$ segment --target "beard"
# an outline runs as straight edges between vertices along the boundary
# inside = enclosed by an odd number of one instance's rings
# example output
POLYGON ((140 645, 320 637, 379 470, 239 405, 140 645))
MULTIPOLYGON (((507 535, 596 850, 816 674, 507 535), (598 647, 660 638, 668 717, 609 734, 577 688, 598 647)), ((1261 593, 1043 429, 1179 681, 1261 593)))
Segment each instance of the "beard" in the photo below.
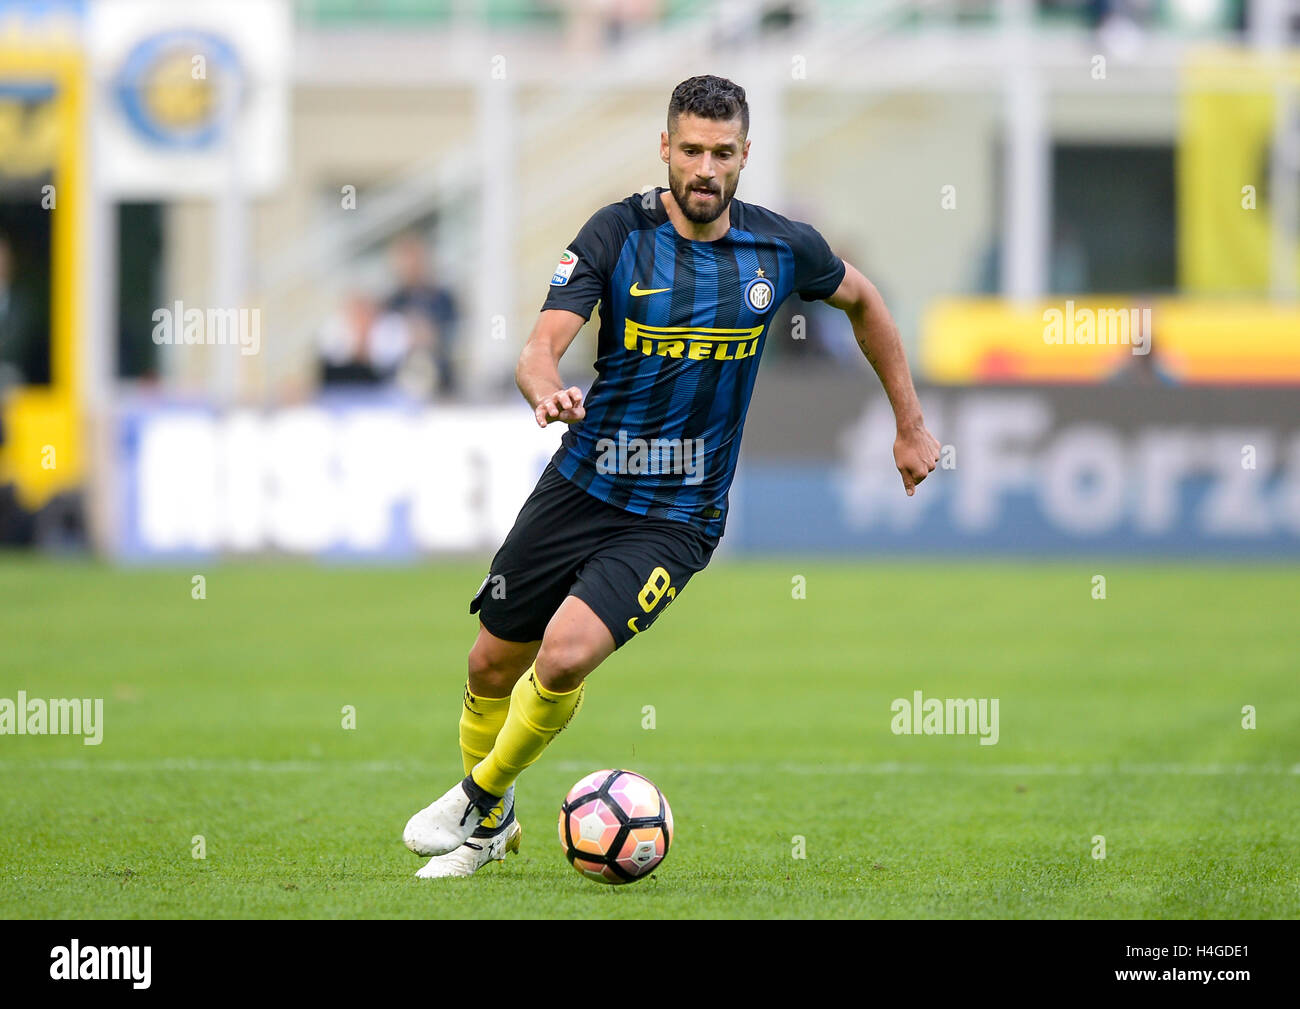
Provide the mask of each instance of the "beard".
POLYGON ((738 182, 738 177, 732 179, 728 187, 725 183, 719 184, 716 180, 710 184, 715 195, 713 199, 702 200, 693 191, 699 184, 688 184, 682 179, 673 175, 670 169, 669 187, 676 203, 686 218, 696 224, 707 224, 713 222, 726 210, 734 195, 738 182))

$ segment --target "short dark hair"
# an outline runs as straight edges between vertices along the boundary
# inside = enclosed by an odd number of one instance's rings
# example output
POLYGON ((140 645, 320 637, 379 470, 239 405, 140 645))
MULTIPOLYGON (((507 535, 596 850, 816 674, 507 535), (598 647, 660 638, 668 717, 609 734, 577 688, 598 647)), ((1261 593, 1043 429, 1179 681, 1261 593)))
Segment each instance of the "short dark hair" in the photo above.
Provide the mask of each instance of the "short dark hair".
POLYGON ((727 121, 740 118, 742 137, 747 135, 749 124, 749 110, 744 89, 730 80, 712 75, 699 75, 685 80, 674 89, 669 104, 667 121, 669 133, 673 131, 678 116, 684 113, 708 119, 727 121))

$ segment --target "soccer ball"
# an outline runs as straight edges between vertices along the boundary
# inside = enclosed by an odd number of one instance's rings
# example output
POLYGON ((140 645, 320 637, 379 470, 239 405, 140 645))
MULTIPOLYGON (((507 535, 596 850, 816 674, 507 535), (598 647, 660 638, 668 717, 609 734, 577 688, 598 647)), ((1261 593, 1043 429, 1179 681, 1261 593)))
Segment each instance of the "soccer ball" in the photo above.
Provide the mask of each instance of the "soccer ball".
POLYGON ((633 882, 648 875, 657 868, 667 854, 674 830, 672 813, 666 800, 655 784, 643 776, 627 770, 600 770, 587 775, 571 788, 561 806, 558 825, 560 840, 569 861, 575 869, 591 880, 615 885, 633 882))

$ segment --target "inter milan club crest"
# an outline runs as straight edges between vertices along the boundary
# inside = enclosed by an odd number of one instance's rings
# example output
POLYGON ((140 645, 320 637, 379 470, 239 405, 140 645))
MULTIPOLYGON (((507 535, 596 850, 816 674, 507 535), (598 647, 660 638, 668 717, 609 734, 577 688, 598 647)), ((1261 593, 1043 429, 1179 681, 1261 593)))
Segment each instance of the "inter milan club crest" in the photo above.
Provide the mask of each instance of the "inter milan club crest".
POLYGON ((757 276, 746 285, 744 295, 745 300, 748 305, 755 313, 764 314, 771 308, 775 293, 774 286, 764 275, 764 271, 760 268, 756 271, 757 276))

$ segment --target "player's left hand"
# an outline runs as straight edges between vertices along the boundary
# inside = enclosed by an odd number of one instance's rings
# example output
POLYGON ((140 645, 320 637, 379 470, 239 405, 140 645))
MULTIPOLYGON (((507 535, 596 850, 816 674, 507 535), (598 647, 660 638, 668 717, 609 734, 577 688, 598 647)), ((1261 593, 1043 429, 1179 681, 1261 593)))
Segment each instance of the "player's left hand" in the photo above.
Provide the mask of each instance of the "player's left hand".
POLYGON ((923 421, 919 421, 899 428, 893 451, 896 464, 902 478, 907 496, 913 496, 916 488, 937 466, 940 454, 940 445, 925 427, 923 421))

